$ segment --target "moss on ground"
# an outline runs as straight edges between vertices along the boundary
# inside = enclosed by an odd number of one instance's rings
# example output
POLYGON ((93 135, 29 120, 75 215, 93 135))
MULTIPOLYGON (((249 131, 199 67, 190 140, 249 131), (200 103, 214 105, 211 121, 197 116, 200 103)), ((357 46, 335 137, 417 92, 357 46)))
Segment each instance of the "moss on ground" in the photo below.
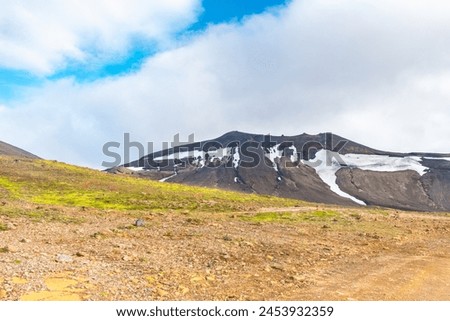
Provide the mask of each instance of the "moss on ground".
POLYGON ((315 221, 324 221, 332 219, 341 216, 339 212, 332 210, 311 210, 309 211, 303 211, 269 212, 261 212, 253 215, 249 214, 241 216, 241 219, 245 221, 258 222, 278 222, 276 223, 285 222, 285 223, 292 222, 315 221))
POLYGON ((32 161, 28 160, 13 161, 6 157, 0 157, 0 188, 6 191, 6 199, 36 204, 55 206, 81 207, 105 210, 132 211, 134 210, 145 211, 190 210, 205 212, 224 212, 248 210, 265 207, 277 207, 300 206, 305 203, 297 200, 250 194, 245 194, 208 188, 195 187, 178 184, 157 182, 148 180, 109 174, 107 173, 51 161, 39 160, 32 161))

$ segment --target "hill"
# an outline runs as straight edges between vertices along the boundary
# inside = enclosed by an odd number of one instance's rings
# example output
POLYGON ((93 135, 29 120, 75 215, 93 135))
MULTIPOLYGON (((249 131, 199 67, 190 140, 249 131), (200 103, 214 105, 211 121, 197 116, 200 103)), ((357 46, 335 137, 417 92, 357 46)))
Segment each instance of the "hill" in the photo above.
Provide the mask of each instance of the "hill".
POLYGON ((50 161, 0 156, 0 299, 7 300, 350 300, 449 300, 448 281, 450 266, 449 240, 450 216, 446 214, 404 212, 390 209, 325 205, 275 197, 166 183, 115 175, 50 161))
POLYGON ((0 155, 7 156, 23 157, 25 158, 38 159, 39 157, 24 150, 6 143, 1 141, 0 142, 0 155))
POLYGON ((0 141, 0 155, 11 156, 22 157, 34 159, 40 158, 39 157, 26 151, 11 145, 4 142, 0 141))
POLYGON ((292 198, 307 201, 350 206, 367 205, 381 206, 408 210, 431 211, 450 211, 450 154, 420 153, 399 153, 376 150, 330 133, 314 135, 303 134, 295 136, 273 136, 235 132, 231 132, 215 139, 187 144, 149 154, 136 161, 108 170, 113 173, 127 173, 156 180, 260 194, 292 198))

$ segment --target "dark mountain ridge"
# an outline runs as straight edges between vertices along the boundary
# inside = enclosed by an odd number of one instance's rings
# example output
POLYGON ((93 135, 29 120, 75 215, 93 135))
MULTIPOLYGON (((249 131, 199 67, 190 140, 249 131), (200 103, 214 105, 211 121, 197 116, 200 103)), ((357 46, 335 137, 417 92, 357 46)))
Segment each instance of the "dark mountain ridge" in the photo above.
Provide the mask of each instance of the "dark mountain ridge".
POLYGON ((316 135, 303 134, 295 136, 276 136, 246 133, 233 131, 214 139, 191 143, 173 147, 153 153, 133 162, 107 170, 113 173, 126 173, 157 180, 209 187, 215 187, 254 193, 281 196, 316 202, 349 205, 373 205, 412 210, 433 211, 450 211, 450 154, 424 153, 413 152, 409 153, 387 152, 370 148, 329 132, 316 135))
POLYGON ((39 157, 35 155, 24 150, 14 146, 1 141, 0 142, 0 155, 29 158, 34 159, 38 159, 39 157))

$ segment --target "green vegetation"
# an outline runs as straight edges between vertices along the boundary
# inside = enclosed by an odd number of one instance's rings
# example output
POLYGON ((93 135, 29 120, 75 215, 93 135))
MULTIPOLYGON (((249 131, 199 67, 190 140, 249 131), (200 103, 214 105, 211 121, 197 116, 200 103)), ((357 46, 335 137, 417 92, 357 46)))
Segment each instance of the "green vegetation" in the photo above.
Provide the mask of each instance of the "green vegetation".
MULTIPOLYGON (((0 195, 6 195, 7 200, 37 205, 85 208, 104 210, 129 211, 179 211, 214 212, 247 211, 264 207, 275 207, 302 206, 303 202, 295 200, 225 191, 216 189, 185 186, 180 184, 164 183, 118 175, 113 175, 102 172, 51 161, 37 160, 21 160, 17 162, 7 157, 0 157, 0 195)), ((46 209, 31 209, 27 206, 23 213, 16 213, 16 215, 24 215, 38 219, 51 216, 53 212, 46 209)), ((8 214, 9 210, 0 208, 0 213, 8 214)), ((52 217, 60 217, 56 214, 52 217)))
MULTIPOLYGON (((64 214, 62 209, 54 208, 44 208, 39 206, 35 206, 30 208, 29 204, 22 204, 14 203, 7 206, 0 206, 0 216, 6 216, 11 218, 24 217, 36 222, 48 221, 52 222, 69 223, 82 223, 84 220, 81 218, 64 214)), ((0 231, 2 231, 2 224, 0 224, 0 231)), ((5 230, 7 229, 5 226, 5 230)))
POLYGON ((9 230, 8 229, 7 226, 2 223, 0 223, 0 232, 5 231, 9 230))
POLYGON ((7 191, 8 196, 12 198, 17 198, 20 193, 20 186, 16 183, 9 180, 8 178, 0 176, 0 190, 2 189, 7 191))
POLYGON ((302 212, 304 211, 294 212, 261 212, 254 215, 247 215, 241 216, 241 219, 245 221, 256 222, 275 222, 279 223, 282 222, 286 223, 291 222, 314 221, 320 221, 322 222, 336 217, 341 215, 337 211, 327 210, 311 210, 313 211, 302 212))

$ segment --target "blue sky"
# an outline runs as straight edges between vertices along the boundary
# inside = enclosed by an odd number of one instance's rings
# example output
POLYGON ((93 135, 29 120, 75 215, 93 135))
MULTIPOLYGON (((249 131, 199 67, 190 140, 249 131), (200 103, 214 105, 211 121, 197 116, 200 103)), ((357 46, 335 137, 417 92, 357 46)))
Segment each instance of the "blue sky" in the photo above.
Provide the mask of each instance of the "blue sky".
POLYGON ((156 149, 179 133, 182 140, 194 133, 197 140, 214 138, 233 130, 258 133, 286 134, 332 132, 376 149, 407 152, 420 151, 449 153, 450 149, 450 89, 450 42, 445 40, 450 38, 450 3, 439 0, 339 0, 239 0, 107 0, 76 0, 18 1, 0 0, 0 139, 43 157, 97 168, 106 160, 101 148, 109 141, 123 142, 124 133, 129 133, 132 140, 146 144, 152 141, 156 149))
MULTIPOLYGON (((25 70, 4 68, 0 67, 0 103, 4 103, 13 101, 22 98, 23 91, 28 87, 38 87, 48 80, 50 81, 68 77, 73 77, 79 82, 90 82, 103 78, 113 76, 118 76, 139 70, 142 63, 149 57, 158 52, 158 44, 151 41, 135 41, 125 53, 113 59, 92 59, 81 63, 78 61, 68 61, 64 68, 59 69, 48 75, 42 76, 25 70)), ((203 0, 201 13, 192 24, 186 26, 183 30, 179 30, 177 35, 182 36, 187 33, 196 33, 204 31, 208 26, 216 24, 231 22, 235 23, 250 15, 260 14, 269 8, 275 6, 285 5, 288 0, 228 0, 224 1, 216 0, 203 0)))
POLYGON ((289 0, 228 0, 224 1, 218 0, 203 0, 202 5, 204 9, 203 13, 199 16, 199 21, 190 28, 194 30, 204 29, 208 24, 217 24, 236 20, 239 21, 244 17, 248 15, 261 13, 269 7, 283 5, 289 0))

